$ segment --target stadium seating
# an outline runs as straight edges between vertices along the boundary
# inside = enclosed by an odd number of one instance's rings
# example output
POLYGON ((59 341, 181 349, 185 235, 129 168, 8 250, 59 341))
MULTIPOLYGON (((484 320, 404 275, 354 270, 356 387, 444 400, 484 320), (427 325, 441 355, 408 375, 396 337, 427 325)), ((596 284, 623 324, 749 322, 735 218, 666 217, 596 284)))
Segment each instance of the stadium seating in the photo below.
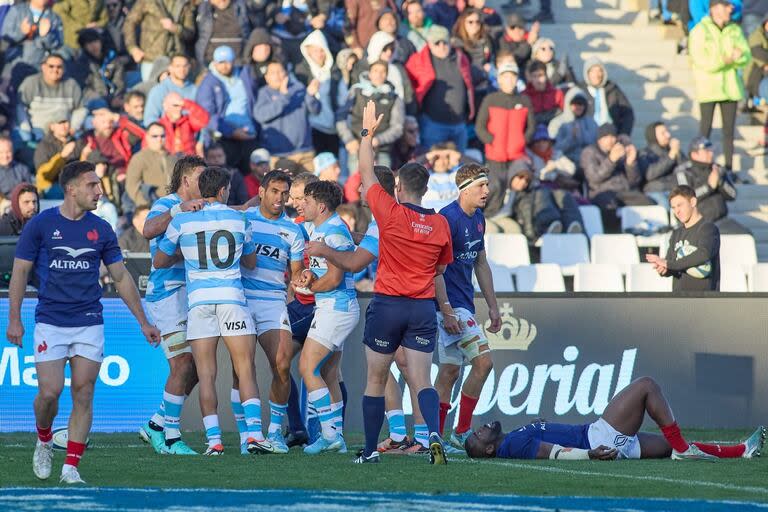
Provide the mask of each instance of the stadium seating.
POLYGON ((603 234, 604 230, 601 213, 598 207, 594 205, 580 205, 579 210, 582 217, 583 223, 587 236, 590 237, 596 234, 603 234))
POLYGON ((560 265, 562 270, 563 275, 574 275, 575 271, 575 265, 589 262, 589 253, 587 237, 582 234, 546 234, 542 236, 541 259, 541 263, 552 263, 560 265))
MULTIPOLYGON (((490 265, 493 277, 494 289, 497 292, 513 292, 516 290, 513 282, 511 273, 508 267, 491 263, 490 265)), ((479 284, 476 284, 476 288, 479 292, 479 284)))
POLYGON ((672 292, 672 279, 660 276, 656 271, 651 264, 643 263, 641 264, 631 265, 626 281, 626 292, 672 292))
POLYGON ((640 263, 637 244, 634 236, 629 234, 604 234, 602 235, 596 235, 591 238, 591 262, 598 264, 612 264, 619 265, 622 273, 627 274, 631 265, 640 263))
POLYGON ((746 275, 741 265, 732 263, 724 264, 721 263, 720 276, 720 292, 734 292, 743 293, 748 291, 746 275))
POLYGON ((562 292, 566 291, 562 274, 559 265, 553 264, 537 264, 518 268, 515 273, 516 281, 516 289, 520 292, 562 292))
POLYGON ((669 226, 669 213, 663 206, 655 205, 648 206, 631 206, 620 208, 618 213, 621 218, 621 228, 622 232, 629 232, 636 235, 636 242, 639 247, 656 247, 660 246, 663 234, 656 232, 661 228, 669 226), (647 236, 639 235, 634 231, 647 231, 655 233, 647 236))
POLYGON ((764 293, 768 292, 768 263, 761 263, 753 266, 748 276, 749 288, 749 292, 759 292, 764 293))
POLYGON ((620 266, 616 264, 580 264, 576 266, 576 272, 574 278, 574 292, 625 292, 622 276, 622 272, 620 266))
POLYGON ((529 265, 531 262, 528 247, 528 243, 526 237, 521 234, 487 234, 485 237, 485 245, 486 255, 489 261, 496 265, 508 267, 511 270, 519 266, 529 265))
POLYGON ((720 258, 721 266, 728 264, 736 264, 741 266, 744 274, 747 274, 757 262, 757 251, 753 235, 743 234, 741 235, 721 235, 720 244, 720 258))

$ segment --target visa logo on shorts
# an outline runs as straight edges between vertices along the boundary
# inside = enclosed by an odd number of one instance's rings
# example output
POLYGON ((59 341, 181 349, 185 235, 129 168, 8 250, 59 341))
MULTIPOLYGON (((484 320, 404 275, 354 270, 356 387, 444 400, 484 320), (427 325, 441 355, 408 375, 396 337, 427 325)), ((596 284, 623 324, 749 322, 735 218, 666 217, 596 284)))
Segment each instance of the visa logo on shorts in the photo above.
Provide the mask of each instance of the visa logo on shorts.
POLYGON ((246 327, 246 322, 244 321, 236 321, 232 322, 225 322, 225 326, 227 330, 244 330, 246 327))

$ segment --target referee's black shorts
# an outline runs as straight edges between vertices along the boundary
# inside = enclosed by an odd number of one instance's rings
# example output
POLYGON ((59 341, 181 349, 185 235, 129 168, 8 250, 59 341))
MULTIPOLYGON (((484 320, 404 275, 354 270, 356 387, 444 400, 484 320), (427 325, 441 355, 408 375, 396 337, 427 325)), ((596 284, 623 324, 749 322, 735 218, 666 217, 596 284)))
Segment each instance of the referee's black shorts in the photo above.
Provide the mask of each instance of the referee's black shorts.
POLYGON ((400 346, 421 352, 430 353, 434 351, 437 335, 436 305, 433 299, 418 299, 375 294, 366 311, 366 321, 364 333, 364 344, 376 352, 386 354, 394 353, 400 346))

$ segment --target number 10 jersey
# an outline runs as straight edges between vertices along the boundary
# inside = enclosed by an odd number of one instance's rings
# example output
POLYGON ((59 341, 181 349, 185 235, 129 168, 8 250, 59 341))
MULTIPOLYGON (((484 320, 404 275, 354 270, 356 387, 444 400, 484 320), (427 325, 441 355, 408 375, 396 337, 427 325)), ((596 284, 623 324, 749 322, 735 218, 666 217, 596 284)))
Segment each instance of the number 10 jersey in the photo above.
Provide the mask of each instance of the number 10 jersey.
POLYGON ((173 219, 166 230, 165 237, 158 243, 158 248, 170 257, 179 247, 184 258, 189 309, 206 304, 230 304, 247 305, 241 280, 240 261, 241 256, 251 254, 255 250, 244 214, 219 203, 207 204, 201 211, 179 213, 173 219))

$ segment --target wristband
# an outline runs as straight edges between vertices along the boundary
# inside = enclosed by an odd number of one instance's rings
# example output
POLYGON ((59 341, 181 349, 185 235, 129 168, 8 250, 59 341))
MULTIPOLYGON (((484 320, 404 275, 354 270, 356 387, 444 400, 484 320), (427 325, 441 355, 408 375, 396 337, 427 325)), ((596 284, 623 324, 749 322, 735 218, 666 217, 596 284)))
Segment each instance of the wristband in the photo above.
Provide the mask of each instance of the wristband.
POLYGON ((170 209, 169 213, 171 217, 172 218, 173 218, 179 213, 181 213, 181 204, 176 204, 170 209))
POLYGON ((564 447, 558 444, 554 444, 549 455, 549 459, 556 460, 554 459, 563 460, 589 460, 589 451, 583 449, 564 447))
POLYGON ((362 139, 368 136, 370 132, 368 131, 370 130, 363 128, 360 133, 362 139))

